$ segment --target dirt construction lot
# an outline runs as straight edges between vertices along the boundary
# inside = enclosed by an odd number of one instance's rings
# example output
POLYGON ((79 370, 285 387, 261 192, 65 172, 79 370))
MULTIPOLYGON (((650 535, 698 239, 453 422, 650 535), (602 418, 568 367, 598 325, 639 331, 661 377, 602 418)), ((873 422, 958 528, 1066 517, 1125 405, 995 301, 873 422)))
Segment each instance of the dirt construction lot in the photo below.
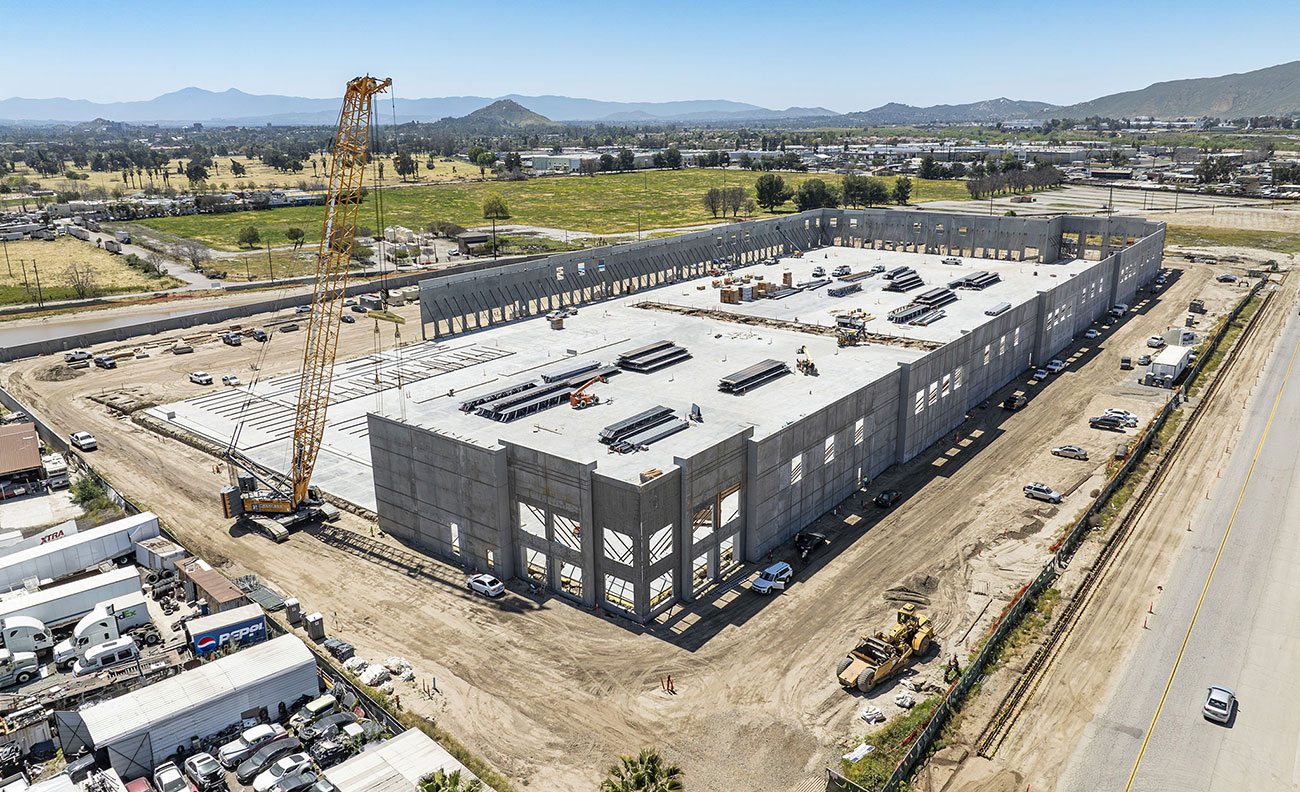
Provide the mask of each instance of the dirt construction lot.
MULTIPOLYGON (((471 596, 463 587, 463 572, 424 557, 412 569, 380 564, 329 536, 300 531, 280 546, 233 528, 221 517, 215 493, 228 479, 212 457, 151 432, 101 403, 113 400, 126 412, 205 391, 185 380, 189 370, 248 377, 261 345, 230 348, 211 340, 182 358, 152 350, 150 358, 124 359, 117 370, 68 372, 53 358, 21 360, 0 369, 3 385, 61 431, 91 431, 101 446, 89 460, 122 491, 160 514, 188 545, 231 574, 252 572, 326 616, 327 631, 352 642, 368 660, 399 654, 411 660, 422 681, 435 676, 440 693, 429 700, 401 687, 402 706, 427 714, 520 785, 539 790, 592 790, 616 755, 654 744, 683 767, 692 790, 790 789, 820 774, 866 727, 855 715, 868 698, 842 690, 834 680, 835 664, 860 633, 886 629, 900 601, 914 601, 935 620, 941 647, 916 669, 921 680, 937 679, 948 656, 975 644, 1005 602, 1041 568, 1050 546, 1083 507, 1120 435, 1089 429, 1085 419, 1111 406, 1131 410, 1145 423, 1169 393, 1137 385, 1118 358, 1143 354, 1147 336, 1181 325, 1190 298, 1202 296, 1215 314, 1241 297, 1242 284, 1216 284, 1205 266, 1170 262, 1180 270, 1155 300, 1143 293, 1123 321, 1062 354, 1069 366, 1040 385, 1018 380, 975 411, 953 438, 881 478, 817 526, 833 543, 804 563, 793 559, 796 579, 785 593, 762 599, 741 585, 756 569, 745 568, 686 608, 678 608, 648 627, 589 613, 553 597, 531 597, 517 580, 498 602, 471 596), (1068 495, 1059 508, 1026 500, 1020 487, 1036 478, 1068 495), (881 488, 902 489, 904 502, 887 513, 861 503, 881 488), (1052 457, 1049 448, 1074 443, 1090 450, 1091 463, 1052 457), (1029 405, 1016 414, 1000 410, 996 403, 1016 390, 1030 395, 1029 405), (659 676, 672 674, 677 695, 661 691, 659 676)), ((259 371, 266 377, 295 369, 301 354, 302 332, 277 335, 259 371)), ((376 351, 373 329, 364 319, 341 333, 340 359, 376 351)), ((895 714, 896 680, 874 691, 869 700, 895 714)), ((340 524, 368 542, 371 525, 347 514, 340 524)), ((142 338, 118 345, 126 351, 150 341, 142 338)), ((1203 318, 1198 332, 1212 327, 1212 316, 1203 318)))

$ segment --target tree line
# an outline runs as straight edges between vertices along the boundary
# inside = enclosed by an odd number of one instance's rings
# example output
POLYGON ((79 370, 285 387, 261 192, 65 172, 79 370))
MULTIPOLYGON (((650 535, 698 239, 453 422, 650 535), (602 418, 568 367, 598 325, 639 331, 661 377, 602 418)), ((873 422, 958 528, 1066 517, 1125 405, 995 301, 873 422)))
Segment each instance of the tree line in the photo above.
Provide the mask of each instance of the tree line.
POLYGON ((1063 174, 1052 165, 1039 165, 1029 170, 1019 169, 986 174, 979 177, 972 177, 966 181, 967 190, 972 198, 979 199, 1007 193, 1039 190, 1058 185, 1064 180, 1063 174))
POLYGON ((890 204, 906 205, 911 198, 913 183, 906 177, 897 178, 892 188, 881 179, 853 174, 845 175, 838 184, 816 179, 808 179, 800 183, 797 189, 789 187, 780 175, 766 172, 755 181, 755 199, 750 199, 745 187, 711 188, 702 195, 703 206, 716 218, 729 212, 735 217, 743 210, 747 214, 753 214, 755 208, 760 207, 769 212, 774 212, 785 203, 793 201, 797 211, 844 206, 856 208, 890 204))

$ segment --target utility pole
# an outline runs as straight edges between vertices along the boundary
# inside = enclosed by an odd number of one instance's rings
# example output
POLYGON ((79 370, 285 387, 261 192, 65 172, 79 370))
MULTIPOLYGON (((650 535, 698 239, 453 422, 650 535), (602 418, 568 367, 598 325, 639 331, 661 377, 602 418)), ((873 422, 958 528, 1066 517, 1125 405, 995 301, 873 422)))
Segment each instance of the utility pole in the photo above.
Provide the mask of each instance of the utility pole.
POLYGON ((0 240, 0 243, 3 243, 4 253, 9 277, 12 278, 12 270, 7 252, 7 239, 5 240, 0 240))
POLYGON ((271 246, 269 240, 267 244, 268 262, 268 276, 271 281, 274 282, 273 265, 272 261, 271 246))
POLYGON ((38 307, 43 307, 43 299, 39 279, 39 273, 35 258, 32 261, 37 289, 38 303, 38 307))

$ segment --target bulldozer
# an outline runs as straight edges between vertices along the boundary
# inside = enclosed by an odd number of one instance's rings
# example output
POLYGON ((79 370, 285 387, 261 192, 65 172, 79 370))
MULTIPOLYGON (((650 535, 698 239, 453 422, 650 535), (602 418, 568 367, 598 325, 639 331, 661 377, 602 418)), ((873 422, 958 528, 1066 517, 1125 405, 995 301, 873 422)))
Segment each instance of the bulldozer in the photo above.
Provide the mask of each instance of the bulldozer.
POLYGON ((929 618, 917 612, 914 604, 908 602, 898 609, 896 622, 887 633, 877 632, 874 636, 862 635, 858 644, 837 666, 837 679, 844 688, 856 688, 864 694, 899 671, 915 656, 923 655, 929 648, 934 638, 934 630, 929 618))

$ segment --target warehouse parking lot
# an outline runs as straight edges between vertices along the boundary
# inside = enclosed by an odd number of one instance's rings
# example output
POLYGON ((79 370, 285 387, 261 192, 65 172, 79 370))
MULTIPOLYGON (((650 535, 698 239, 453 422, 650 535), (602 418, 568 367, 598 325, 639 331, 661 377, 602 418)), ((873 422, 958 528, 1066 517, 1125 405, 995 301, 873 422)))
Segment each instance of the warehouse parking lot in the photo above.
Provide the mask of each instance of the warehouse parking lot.
MULTIPOLYGON (((832 545, 802 563, 788 552, 797 573, 789 590, 767 600, 744 590, 747 568, 688 606, 675 608, 645 627, 617 618, 598 619, 560 600, 529 596, 517 581, 500 601, 483 600, 463 590, 463 571, 424 557, 419 570, 403 572, 358 559, 356 552, 300 531, 281 546, 232 528, 221 516, 215 494, 229 474, 215 459, 131 421, 146 408, 221 388, 188 383, 189 370, 273 378, 293 371, 301 357, 302 334, 276 334, 266 355, 255 342, 233 349, 214 340, 223 327, 197 328, 186 337, 210 336, 191 356, 166 355, 164 339, 136 339, 123 345, 119 369, 69 372, 50 358, 14 362, 3 372, 4 386, 63 431, 92 431, 101 443, 89 460, 127 494, 160 513, 185 541, 231 575, 253 573, 326 615, 327 632, 341 635, 369 659, 401 654, 416 663, 419 678, 436 677, 440 694, 430 700, 403 694, 409 707, 426 713, 507 774, 546 790, 592 787, 612 755, 654 743, 676 758, 700 789, 787 788, 817 772, 847 734, 866 728, 853 715, 865 700, 838 688, 833 667, 859 633, 886 628, 899 601, 914 601, 934 619, 942 648, 917 670, 922 678, 936 678, 946 657, 975 642, 1004 602, 1040 568, 1048 548, 1089 497, 1120 435, 1087 428, 1086 418, 1112 407, 1133 411, 1144 422, 1162 405, 1169 392, 1137 385, 1134 372, 1119 370, 1119 357, 1141 355, 1146 337, 1182 325, 1190 298, 1203 297, 1209 311, 1196 330, 1203 331, 1244 291, 1239 284, 1218 284, 1204 265, 1178 263, 1181 270, 1156 300, 1146 293, 1123 320, 1093 340, 1077 339, 1063 372, 1037 384, 1022 377, 973 413, 955 436, 874 481, 868 490, 809 528, 826 533, 832 545), (1037 478, 1067 495, 1060 507, 1026 500, 1020 487, 1037 478), (886 512, 872 507, 868 499, 887 487, 904 492, 902 504, 886 512), (1079 444, 1091 452, 1088 463, 1051 456, 1052 445, 1079 444), (1030 397, 1016 414, 999 409, 998 402, 1017 391, 1030 397), (678 694, 662 692, 658 677, 672 674, 678 694)), ((342 330, 339 357, 343 361, 391 349, 391 328, 382 328, 378 351, 373 327, 364 321, 342 330)), ((345 513, 340 526, 369 539, 370 523, 345 513)), ((871 701, 884 706, 899 689, 891 683, 873 693, 871 701)), ((284 315, 249 324, 273 327, 284 315)), ((374 408, 393 413, 402 405, 376 404, 374 408)), ((395 311, 413 320, 416 308, 395 311)), ((402 549, 380 536, 381 546, 402 549)))

